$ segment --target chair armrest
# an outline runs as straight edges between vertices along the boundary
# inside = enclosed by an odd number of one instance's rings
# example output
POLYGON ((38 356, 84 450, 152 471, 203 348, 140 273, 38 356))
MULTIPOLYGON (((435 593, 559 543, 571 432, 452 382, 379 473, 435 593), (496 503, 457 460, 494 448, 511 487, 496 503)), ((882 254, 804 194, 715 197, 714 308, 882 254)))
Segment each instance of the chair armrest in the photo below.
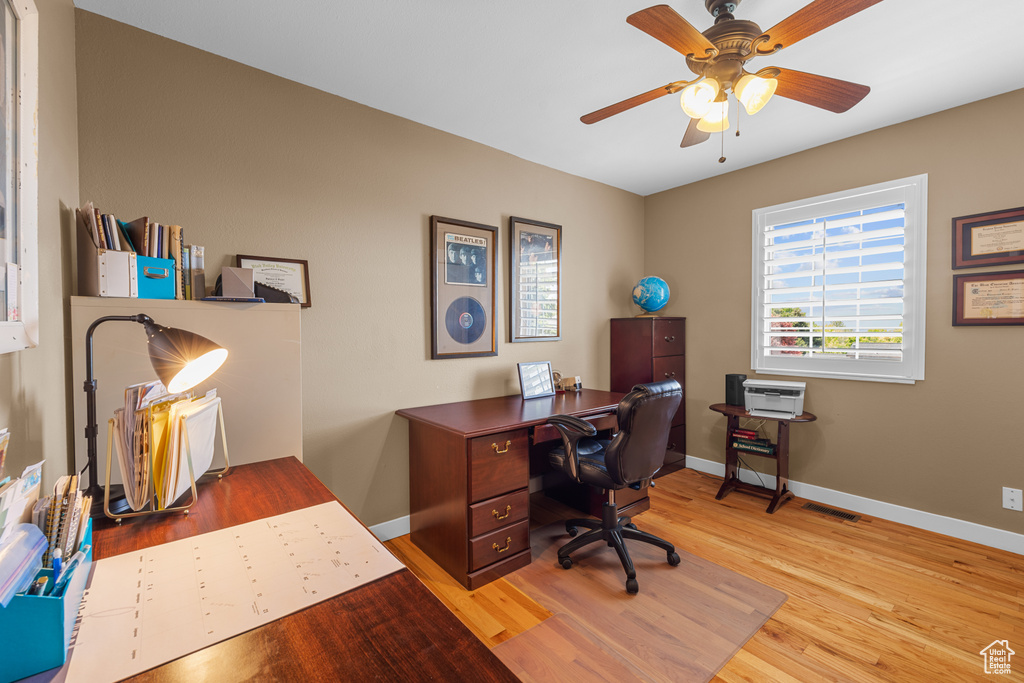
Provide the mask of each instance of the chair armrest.
POLYGON ((574 416, 566 415, 551 415, 547 422, 556 428, 562 436, 565 453, 564 465, 566 473, 575 480, 579 482, 579 459, 577 449, 578 442, 585 437, 591 437, 597 435, 597 430, 592 424, 574 416))
POLYGON ((564 429, 567 428, 579 433, 579 436, 595 436, 597 432, 596 428, 590 423, 574 416, 568 415, 551 415, 548 420, 547 423, 556 427, 562 435, 568 437, 564 429))

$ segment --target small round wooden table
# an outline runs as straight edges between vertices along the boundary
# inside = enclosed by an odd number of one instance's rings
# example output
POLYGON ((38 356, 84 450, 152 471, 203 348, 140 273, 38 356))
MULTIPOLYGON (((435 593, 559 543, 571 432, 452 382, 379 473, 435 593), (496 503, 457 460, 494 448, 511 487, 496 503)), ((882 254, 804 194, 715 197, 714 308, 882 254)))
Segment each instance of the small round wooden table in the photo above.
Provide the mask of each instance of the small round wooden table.
POLYGON ((808 412, 792 418, 767 417, 750 414, 744 407, 721 403, 711 405, 710 409, 726 416, 728 420, 726 439, 726 466, 724 482, 716 495, 716 500, 720 500, 733 489, 760 495, 770 496, 771 500, 767 508, 767 513, 773 513, 787 500, 794 496, 788 489, 789 441, 789 422, 810 422, 816 420, 816 416, 808 412), (738 452, 733 446, 733 432, 739 428, 739 418, 763 419, 778 422, 775 452, 771 454, 748 451, 752 454, 774 459, 777 466, 775 492, 768 488, 740 481, 738 477, 738 452))

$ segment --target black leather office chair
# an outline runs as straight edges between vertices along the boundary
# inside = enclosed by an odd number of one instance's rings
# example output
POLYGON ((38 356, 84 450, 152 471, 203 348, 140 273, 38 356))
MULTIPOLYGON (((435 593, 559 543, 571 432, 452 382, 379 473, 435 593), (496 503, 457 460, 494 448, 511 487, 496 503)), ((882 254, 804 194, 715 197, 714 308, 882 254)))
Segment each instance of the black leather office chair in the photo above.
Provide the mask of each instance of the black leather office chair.
POLYGON ((637 386, 620 401, 617 409, 618 431, 611 440, 588 438, 596 435, 596 429, 588 422, 569 415, 553 415, 547 421, 558 429, 563 439, 563 447, 552 450, 549 455, 552 467, 563 471, 575 481, 605 488, 609 496, 602 509, 602 520, 586 519, 570 519, 565 524, 569 536, 576 536, 577 526, 591 529, 558 549, 558 559, 562 567, 568 569, 573 563, 569 553, 592 543, 604 541, 616 550, 627 576, 626 590, 633 595, 639 588, 634 568, 623 539, 635 540, 654 545, 667 551, 667 562, 674 567, 681 561, 673 545, 660 538, 638 530, 628 517, 619 517, 614 492, 625 487, 639 488, 650 482, 663 463, 673 418, 682 398, 682 387, 674 379, 637 386))

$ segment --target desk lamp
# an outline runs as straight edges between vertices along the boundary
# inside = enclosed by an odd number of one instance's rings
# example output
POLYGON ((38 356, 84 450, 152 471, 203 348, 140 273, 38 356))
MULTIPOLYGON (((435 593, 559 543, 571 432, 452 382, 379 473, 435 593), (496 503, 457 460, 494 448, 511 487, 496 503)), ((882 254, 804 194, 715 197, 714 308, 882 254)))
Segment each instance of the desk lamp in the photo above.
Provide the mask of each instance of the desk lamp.
MULTIPOLYGON (((100 324, 109 321, 123 321, 134 322, 144 325, 147 338, 149 356, 155 372, 170 394, 188 390, 211 376, 226 360, 228 351, 206 338, 188 331, 160 326, 146 314, 124 316, 105 316, 93 321, 86 334, 86 378, 84 387, 87 397, 87 422, 85 433, 87 440, 87 463, 90 485, 83 493, 92 496, 91 518, 104 515, 104 488, 98 482, 96 396, 97 383, 93 371, 93 332, 100 324)), ((119 492, 115 501, 112 485, 110 508, 115 515, 127 511, 128 505, 123 492, 119 492)))

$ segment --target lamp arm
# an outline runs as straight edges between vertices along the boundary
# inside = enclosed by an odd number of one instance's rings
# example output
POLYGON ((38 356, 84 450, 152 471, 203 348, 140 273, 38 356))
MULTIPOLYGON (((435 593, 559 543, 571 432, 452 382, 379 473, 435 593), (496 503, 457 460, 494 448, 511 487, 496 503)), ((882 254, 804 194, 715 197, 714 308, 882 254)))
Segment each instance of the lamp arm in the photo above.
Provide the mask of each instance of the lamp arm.
POLYGON ((102 323, 109 321, 121 321, 134 322, 145 325, 150 325, 155 322, 147 315, 141 314, 126 316, 104 316, 94 321, 87 330, 86 337, 86 378, 84 384, 87 401, 87 420, 85 430, 85 434, 87 442, 87 464, 90 486, 85 490, 86 495, 91 495, 96 502, 103 494, 102 488, 99 484, 98 477, 97 435, 98 431, 96 411, 96 391, 97 385, 94 375, 93 350, 93 332, 102 323))

